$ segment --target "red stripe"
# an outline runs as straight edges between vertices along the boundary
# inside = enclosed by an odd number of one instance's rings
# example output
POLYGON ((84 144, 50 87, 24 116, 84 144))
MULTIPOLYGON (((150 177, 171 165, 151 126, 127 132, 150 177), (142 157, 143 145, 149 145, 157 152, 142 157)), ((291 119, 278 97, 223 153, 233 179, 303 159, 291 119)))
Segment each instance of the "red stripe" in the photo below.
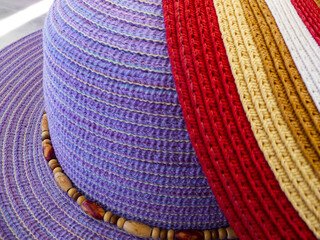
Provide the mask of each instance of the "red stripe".
POLYGON ((291 0, 291 1, 300 17, 319 46, 320 46, 320 9, 317 5, 313 0, 291 0))
POLYGON ((243 239, 314 239, 313 235, 298 215, 282 191, 257 144, 242 106, 231 71, 219 29, 217 18, 212 1, 196 0, 164 0, 163 3, 167 34, 168 48, 174 77, 180 102, 193 145, 212 189, 221 208, 239 237, 243 239))

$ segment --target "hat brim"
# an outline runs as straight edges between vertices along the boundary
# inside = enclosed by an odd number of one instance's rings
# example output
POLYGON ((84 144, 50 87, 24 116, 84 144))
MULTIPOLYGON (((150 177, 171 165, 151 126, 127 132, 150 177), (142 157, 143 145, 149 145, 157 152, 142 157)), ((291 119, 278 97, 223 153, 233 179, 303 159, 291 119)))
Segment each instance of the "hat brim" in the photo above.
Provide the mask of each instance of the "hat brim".
POLYGON ((108 223, 91 218, 82 211, 80 206, 65 194, 55 182, 52 172, 43 157, 42 152, 40 123, 44 109, 44 104, 42 88, 42 62, 43 58, 42 45, 42 31, 40 30, 27 36, 7 47, 0 52, 0 138, 1 149, 0 166, 1 171, 0 178, 0 239, 124 239, 137 239, 115 226, 108 223))

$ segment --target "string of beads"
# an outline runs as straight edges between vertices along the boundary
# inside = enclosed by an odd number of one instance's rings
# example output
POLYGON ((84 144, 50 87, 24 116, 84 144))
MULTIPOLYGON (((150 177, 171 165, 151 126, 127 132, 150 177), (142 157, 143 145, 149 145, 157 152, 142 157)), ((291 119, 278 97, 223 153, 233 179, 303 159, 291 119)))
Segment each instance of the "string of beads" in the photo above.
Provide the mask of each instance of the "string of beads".
POLYGON ((77 191, 77 189, 73 187, 71 181, 64 173, 55 155, 55 153, 51 143, 50 135, 48 125, 47 114, 44 113, 41 124, 41 128, 42 134, 41 133, 43 155, 49 166, 53 172, 55 181, 62 190, 67 193, 69 197, 70 197, 79 204, 86 214, 93 218, 100 220, 103 220, 108 223, 115 225, 121 229, 123 229, 130 234, 138 237, 166 240, 186 240, 190 239, 195 240, 207 240, 230 239, 237 239, 237 236, 231 227, 200 231, 191 229, 189 230, 168 230, 155 227, 151 227, 145 224, 135 221, 125 219, 116 215, 109 211, 106 211, 96 203, 87 199, 77 191))

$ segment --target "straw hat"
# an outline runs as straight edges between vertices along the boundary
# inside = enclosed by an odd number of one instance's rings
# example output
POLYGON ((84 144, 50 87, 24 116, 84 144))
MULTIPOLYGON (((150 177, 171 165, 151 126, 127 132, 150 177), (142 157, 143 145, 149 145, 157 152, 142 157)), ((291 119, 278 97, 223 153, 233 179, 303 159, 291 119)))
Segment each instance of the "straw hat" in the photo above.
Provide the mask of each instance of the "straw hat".
POLYGON ((107 0, 56 0, 49 11, 44 28, 12 44, 0 52, 0 142, 1 146, 0 169, 0 239, 237 239, 320 239, 320 160, 320 123, 318 90, 320 53, 320 41, 313 29, 318 29, 317 14, 320 10, 313 0, 303 2, 286 0, 277 5, 277 0, 225 0, 205 1, 137 0, 133 1, 107 0), (296 22, 294 31, 288 32, 290 22, 296 22), (307 56, 309 65, 304 64, 300 59, 307 56))

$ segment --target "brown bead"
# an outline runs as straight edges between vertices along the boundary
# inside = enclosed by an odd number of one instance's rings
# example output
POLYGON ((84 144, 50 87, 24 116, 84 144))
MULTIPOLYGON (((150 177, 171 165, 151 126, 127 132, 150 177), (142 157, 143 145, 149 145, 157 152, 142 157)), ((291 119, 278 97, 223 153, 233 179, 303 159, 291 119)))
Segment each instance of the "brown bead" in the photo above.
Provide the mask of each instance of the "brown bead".
POLYGON ((167 235, 167 239, 170 240, 174 240, 175 236, 175 234, 174 230, 170 229, 169 231, 168 229, 167 235))
POLYGON ((52 145, 52 143, 50 139, 47 139, 43 140, 42 144, 46 144, 45 143, 52 145))
POLYGON ((234 231, 231 227, 227 227, 226 230, 227 234, 227 238, 230 239, 237 239, 238 238, 234 231))
POLYGON ((77 189, 75 188, 70 188, 68 191, 68 196, 71 197, 77 192, 77 189))
POLYGON ((82 195, 83 196, 79 196, 77 200, 77 204, 80 205, 86 200, 86 197, 82 195))
POLYGON ((58 163, 57 159, 51 159, 48 163, 49 167, 51 168, 52 165, 56 163, 58 163))
POLYGON ((50 167, 51 169, 52 170, 53 170, 58 167, 60 167, 60 165, 61 164, 58 163, 54 164, 50 167))
POLYGON ((183 230, 179 231, 176 231, 175 235, 175 239, 178 240, 203 240, 204 238, 204 233, 202 231, 192 230, 183 230))
POLYGON ((167 230, 163 229, 161 229, 160 234, 160 238, 161 240, 165 240, 167 237, 167 230))
POLYGON ((47 114, 44 114, 41 122, 41 130, 42 132, 47 131, 49 131, 48 125, 47 114))
POLYGON ((62 168, 61 167, 57 167, 53 170, 53 174, 56 174, 58 172, 62 172, 62 168))
POLYGON ((72 184, 70 180, 65 174, 61 172, 57 172, 54 176, 55 180, 61 189, 65 192, 67 192, 72 186, 72 184))
POLYGON ((120 217, 116 215, 112 215, 111 220, 110 218, 110 222, 112 225, 116 225, 119 218, 120 217))
POLYGON ((113 214, 109 211, 107 212, 106 212, 103 219, 105 222, 109 222, 113 214))
POLYGON ((211 240, 211 232, 208 230, 206 230, 202 233, 204 233, 204 240, 211 240))
POLYGON ((135 236, 145 238, 150 238, 152 230, 152 228, 147 225, 144 224, 139 222, 133 221, 126 221, 124 224, 123 229, 129 233, 135 236))
POLYGON ((155 226, 152 230, 152 235, 150 236, 154 239, 158 240, 160 236, 160 229, 156 227, 155 226))
POLYGON ((72 197, 74 201, 78 201, 76 200, 82 195, 78 192, 76 192, 72 197))
POLYGON ((97 204, 89 200, 86 200, 82 202, 81 206, 84 211, 90 216, 96 219, 101 220, 103 219, 105 212, 103 208, 97 204))
POLYGON ((219 234, 217 229, 215 229, 211 231, 212 236, 212 240, 218 240, 219 238, 219 234))
POLYGON ((227 238, 227 234, 225 229, 223 228, 219 228, 218 231, 219 235, 219 239, 226 239, 227 238))
POLYGON ((51 145, 49 144, 43 144, 43 153, 44 157, 48 162, 52 159, 55 159, 56 157, 53 149, 51 145))
POLYGON ((123 226, 126 220, 126 219, 122 217, 120 218, 119 218, 117 222, 117 226, 120 228, 123 228, 123 226))
POLYGON ((46 131, 42 132, 41 136, 41 140, 44 141, 46 139, 51 139, 50 136, 50 135, 49 131, 46 131))

